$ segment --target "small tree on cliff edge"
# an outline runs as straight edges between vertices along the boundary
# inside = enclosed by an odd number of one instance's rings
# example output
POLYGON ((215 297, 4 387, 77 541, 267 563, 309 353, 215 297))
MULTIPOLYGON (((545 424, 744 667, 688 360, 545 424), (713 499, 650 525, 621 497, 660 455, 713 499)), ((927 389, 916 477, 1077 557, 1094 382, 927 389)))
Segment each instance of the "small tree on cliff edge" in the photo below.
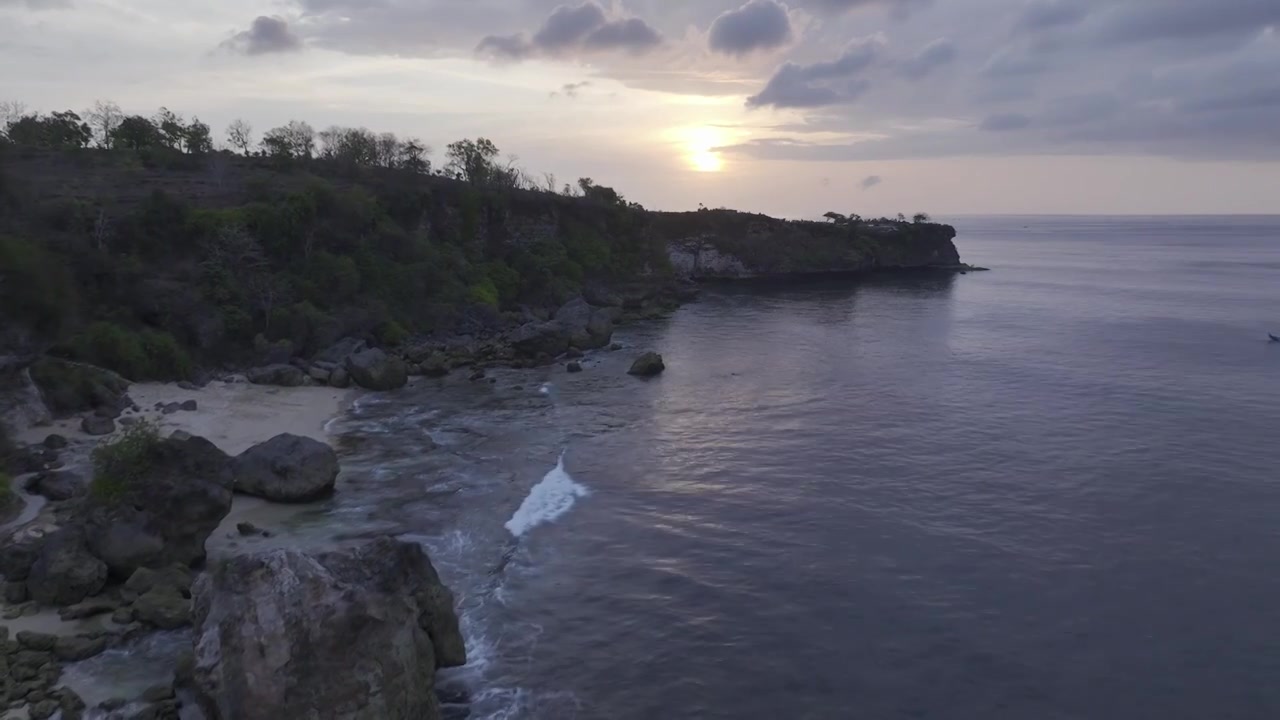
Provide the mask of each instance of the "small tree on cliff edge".
POLYGON ((914 215, 912 219, 913 223, 918 224, 927 223, 930 221, 930 217, 927 213, 921 212, 914 215))

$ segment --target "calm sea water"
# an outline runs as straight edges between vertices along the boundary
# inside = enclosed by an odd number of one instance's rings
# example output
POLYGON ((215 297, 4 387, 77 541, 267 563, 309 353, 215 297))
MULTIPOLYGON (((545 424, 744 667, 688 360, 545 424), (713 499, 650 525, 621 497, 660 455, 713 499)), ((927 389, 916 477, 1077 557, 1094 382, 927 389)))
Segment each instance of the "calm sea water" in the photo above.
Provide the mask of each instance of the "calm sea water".
POLYGON ((621 334, 628 351, 593 355, 581 376, 556 370, 497 373, 495 385, 448 381, 361 403, 343 429, 369 438, 350 462, 328 522, 411 533, 428 543, 463 607, 473 662, 446 683, 476 718, 692 718, 1270 719, 1280 712, 1280 344, 1267 344, 1267 330, 1280 333, 1280 218, 975 218, 957 221, 962 257, 994 271, 954 277, 899 277, 813 286, 718 289, 664 321, 621 334), (663 352, 670 370, 647 383, 624 375, 640 348, 663 352))

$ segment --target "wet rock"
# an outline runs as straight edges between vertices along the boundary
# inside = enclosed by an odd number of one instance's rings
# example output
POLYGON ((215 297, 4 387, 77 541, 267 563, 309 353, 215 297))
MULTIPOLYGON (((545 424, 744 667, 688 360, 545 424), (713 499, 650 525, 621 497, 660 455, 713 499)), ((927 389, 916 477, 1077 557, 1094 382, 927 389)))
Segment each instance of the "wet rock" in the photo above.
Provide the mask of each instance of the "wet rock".
POLYGON ((120 419, 119 424, 123 427, 132 427, 139 424, 140 420, 135 417, 125 417, 120 419))
POLYGON ((78 474, 70 471, 62 471, 58 472, 45 472, 33 477, 28 489, 32 492, 43 496, 52 501, 64 501, 79 497, 86 493, 88 484, 86 480, 78 474))
POLYGON ((179 412, 182 408, 181 403, 176 402, 165 403, 161 410, 163 415, 171 415, 179 412))
POLYGON ((133 609, 130 607, 119 607, 113 613, 111 619, 113 623, 120 625, 128 625, 134 621, 133 609))
POLYGON ((633 364, 628 373, 635 376, 646 377, 651 377, 662 373, 665 369, 665 365, 661 355, 653 352, 649 352, 640 356, 633 364))
POLYGON ((66 662, 72 662, 81 661, 97 655, 104 651, 107 645, 107 640, 105 636, 93 637, 87 636, 59 637, 54 644, 53 651, 59 660, 66 662))
POLYGON ((189 412, 198 410, 198 402, 193 399, 189 399, 182 402, 180 406, 180 410, 189 412))
POLYGON ((339 367, 332 370, 327 381, 331 387, 339 389, 346 389, 350 387, 351 381, 349 373, 343 367, 339 367))
POLYGON ((186 441, 195 437, 188 432, 183 430, 174 430, 169 437, 171 440, 182 441, 186 441))
POLYGON ((322 367, 318 365, 312 365, 307 371, 308 376, 319 383, 328 383, 332 370, 331 368, 322 367))
POLYGON ((469 378, 470 381, 475 382, 486 378, 486 372, 482 369, 478 369, 472 373, 469 378))
POLYGON ((345 367, 354 382, 365 389, 376 391, 388 391, 398 389, 407 384, 408 377, 407 366, 403 359, 389 355, 381 350, 375 348, 352 354, 345 359, 345 367))
POLYGON ((90 551, 105 562, 116 577, 126 578, 140 567, 162 567, 174 564, 192 565, 205 557, 205 541, 231 509, 233 480, 231 458, 204 438, 193 437, 183 440, 172 438, 155 441, 142 449, 131 477, 118 481, 102 492, 89 494, 82 514, 90 551))
POLYGON ((54 715, 59 710, 59 706, 57 702, 53 700, 42 700, 33 704, 29 708, 29 717, 33 720, 46 720, 54 715))
POLYGON ((566 352, 570 344, 569 338, 563 325, 554 321, 546 322, 531 322, 521 326, 507 335, 506 340, 517 352, 526 357, 551 356, 558 356, 566 352))
POLYGON ((63 436, 55 433, 47 436, 42 443, 45 448, 57 450, 66 448, 68 445, 68 440, 63 436))
POLYGON ((622 345, 618 343, 613 343, 609 346, 609 350, 614 352, 619 351, 623 349, 622 345))
POLYGON ((583 357, 584 353, 576 347, 570 347, 564 356, 567 359, 578 359, 583 357))
POLYGON ((439 378, 447 376, 454 365, 452 361, 444 354, 440 352, 433 352, 422 361, 421 366, 420 374, 429 378, 439 378))
POLYGON ((439 717, 433 687, 436 668, 464 665, 466 658, 450 591, 443 586, 420 545, 384 538, 353 550, 312 555, 286 550, 233 558, 200 578, 195 587, 195 665, 191 689, 206 715, 241 720, 272 720, 283 717, 340 717, 346 720, 419 720, 439 717))
POLYGON ((234 462, 235 490, 241 493, 267 499, 275 502, 294 503, 309 502, 332 494, 339 470, 337 455, 328 444, 312 439, 289 434, 283 434, 250 448, 237 457, 234 462))
POLYGON ((70 689, 63 687, 58 692, 58 703, 63 715, 62 720, 79 720, 83 717, 86 705, 82 698, 70 689))
POLYGON ((65 528, 49 536, 43 544, 26 580, 28 595, 39 604, 61 606, 78 603, 102 590, 107 580, 107 565, 88 551, 83 532, 78 528, 65 528))
POLYGON ((172 686, 166 685, 159 685, 146 689, 141 696, 141 701, 149 703, 156 703, 165 701, 173 698, 175 694, 172 686))
POLYGON ((180 389, 190 391, 194 391, 199 390, 199 386, 189 381, 180 381, 175 385, 180 389))
POLYGON ((268 537, 269 533, 248 522, 243 522, 236 525, 237 531, 241 536, 257 536, 268 537))
POLYGON ((103 417, 96 415, 91 415, 82 419, 80 426, 82 431, 87 434, 93 436, 99 436, 108 435, 115 432, 116 426, 114 420, 109 417, 103 417))
POLYGON ((256 385, 264 385, 286 387, 298 387, 303 385, 305 376, 301 369, 291 365, 281 363, 250 369, 246 373, 249 382, 256 385))
POLYGON ((135 598, 139 597, 157 588, 168 589, 185 596, 189 596, 193 579, 191 569, 179 564, 160 569, 139 568, 132 574, 124 586, 125 592, 135 598))
POLYGON ((163 630, 173 630, 191 623, 191 601, 174 588, 162 585, 158 585, 140 596, 133 605, 133 616, 136 620, 163 630))
POLYGON ((573 361, 575 362, 570 362, 566 365, 566 369, 568 373, 574 374, 583 372, 583 367, 579 362, 573 361))
POLYGON ((99 709, 109 712, 121 709, 128 704, 128 699, 117 697, 104 701, 98 705, 99 709))
POLYGON ((602 347, 608 345, 613 333, 614 310, 603 308, 594 308, 585 299, 578 297, 566 304, 556 312, 555 321, 561 325, 567 334, 571 346, 586 349, 602 347))

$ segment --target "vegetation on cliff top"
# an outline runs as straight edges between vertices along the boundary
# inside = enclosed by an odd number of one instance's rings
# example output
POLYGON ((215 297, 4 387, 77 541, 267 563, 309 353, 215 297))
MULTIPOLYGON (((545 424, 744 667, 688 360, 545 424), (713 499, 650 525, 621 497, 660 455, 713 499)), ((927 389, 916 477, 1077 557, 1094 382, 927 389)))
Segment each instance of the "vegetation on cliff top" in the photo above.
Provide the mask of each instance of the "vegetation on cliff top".
MULTIPOLYGON (((252 363, 285 350, 306 356, 347 335, 364 335, 391 347, 422 333, 495 326, 524 307, 549 307, 564 302, 590 284, 658 280, 670 275, 665 239, 703 231, 711 214, 653 214, 587 177, 561 187, 552 175, 536 179, 484 137, 447 144, 443 166, 432 165, 430 148, 418 139, 338 126, 319 131, 298 120, 255 136, 251 126, 238 120, 227 129, 222 151, 207 124, 163 109, 153 117, 126 114, 109 102, 85 112, 27 113, 11 102, 0 109, 0 308, 21 327, 18 338, 55 355, 107 367, 132 380, 188 378, 198 365, 252 363)), ((15 342, 0 332, 0 345, 15 342)))

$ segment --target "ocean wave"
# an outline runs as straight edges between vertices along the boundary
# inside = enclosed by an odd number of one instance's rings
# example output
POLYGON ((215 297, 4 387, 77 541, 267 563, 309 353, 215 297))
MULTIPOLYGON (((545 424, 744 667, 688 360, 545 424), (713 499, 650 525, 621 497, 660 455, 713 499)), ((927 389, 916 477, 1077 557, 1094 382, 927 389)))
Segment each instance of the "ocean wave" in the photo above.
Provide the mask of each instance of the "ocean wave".
POLYGON ((515 537, 520 538, 537 526, 554 521, 569 511, 576 502, 577 498, 586 496, 590 493, 586 487, 576 482, 564 468, 564 457, 562 453, 556 466, 533 488, 512 517, 504 526, 515 537))

